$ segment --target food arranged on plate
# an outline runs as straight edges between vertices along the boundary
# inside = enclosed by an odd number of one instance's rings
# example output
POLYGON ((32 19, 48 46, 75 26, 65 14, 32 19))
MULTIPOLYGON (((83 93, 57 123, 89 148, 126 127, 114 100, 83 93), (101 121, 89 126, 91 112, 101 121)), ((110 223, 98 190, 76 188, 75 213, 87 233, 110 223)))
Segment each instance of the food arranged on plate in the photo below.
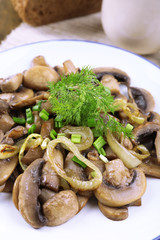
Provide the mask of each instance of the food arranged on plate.
POLYGON ((43 226, 56 226, 64 223, 80 212, 91 198, 95 198, 97 205, 104 216, 112 220, 125 220, 128 216, 128 208, 132 206, 141 206, 141 201, 146 189, 146 176, 160 178, 160 114, 154 111, 155 102, 153 97, 146 89, 132 87, 130 77, 120 69, 105 67, 92 68, 87 66, 80 68, 75 66, 71 60, 66 60, 62 66, 57 65, 53 67, 48 64, 43 56, 37 56, 32 60, 30 68, 21 73, 0 79, 0 115, 0 192, 10 192, 15 206, 27 223, 34 228, 39 228, 43 226))

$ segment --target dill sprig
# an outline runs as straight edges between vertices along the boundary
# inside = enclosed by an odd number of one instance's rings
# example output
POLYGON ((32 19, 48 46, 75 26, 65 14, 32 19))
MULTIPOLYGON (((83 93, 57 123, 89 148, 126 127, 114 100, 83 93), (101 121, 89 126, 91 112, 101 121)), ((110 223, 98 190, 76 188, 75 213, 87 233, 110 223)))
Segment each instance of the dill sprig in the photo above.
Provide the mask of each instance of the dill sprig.
MULTIPOLYGON (((65 125, 69 124, 73 125, 82 126, 87 126, 88 119, 92 118, 96 119, 96 126, 94 130, 99 132, 102 136, 107 126, 107 125, 112 132, 116 131, 119 125, 119 130, 121 124, 117 122, 117 128, 116 123, 112 124, 110 119, 106 126, 105 119, 109 112, 113 114, 117 107, 112 103, 114 103, 114 99, 110 92, 110 90, 102 85, 96 77, 96 76, 89 67, 83 67, 80 72, 74 73, 70 73, 72 74, 66 76, 62 76, 60 81, 56 83, 50 82, 49 85, 50 96, 49 99, 51 103, 52 107, 52 112, 61 117, 65 125)), ((121 125, 121 129, 123 132, 123 128, 121 125)))

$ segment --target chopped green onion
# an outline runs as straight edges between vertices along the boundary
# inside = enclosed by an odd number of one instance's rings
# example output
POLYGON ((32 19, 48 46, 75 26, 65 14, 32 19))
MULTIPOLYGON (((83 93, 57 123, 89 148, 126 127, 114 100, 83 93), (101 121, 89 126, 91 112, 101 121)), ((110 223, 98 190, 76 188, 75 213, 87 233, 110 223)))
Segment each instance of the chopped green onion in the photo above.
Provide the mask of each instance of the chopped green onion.
POLYGON ((95 178, 96 174, 96 173, 97 172, 93 171, 90 173, 91 177, 95 178))
POLYGON ((104 149, 103 148, 99 148, 101 149, 98 149, 98 153, 101 155, 106 156, 106 153, 104 149))
POLYGON ((40 111, 40 106, 41 105, 37 104, 36 105, 32 107, 32 111, 40 111))
POLYGON ((32 107, 32 111, 40 111, 41 107, 42 100, 40 101, 35 105, 32 107))
POLYGON ((72 134, 71 137, 71 142, 76 143, 80 143, 81 141, 82 136, 79 134, 72 134))
POLYGON ((57 136, 57 138, 65 136, 65 133, 58 133, 57 136))
POLYGON ((132 131, 134 127, 132 127, 134 126, 128 123, 126 126, 126 129, 130 131, 132 131))
POLYGON ((88 128, 89 127, 96 127, 96 119, 92 118, 89 118, 87 121, 88 128))
POLYGON ((77 163, 84 168, 86 168, 88 166, 80 160, 75 156, 74 157, 73 156, 71 160, 77 163))
POLYGON ((93 144, 93 145, 97 150, 97 151, 101 148, 106 144, 106 142, 103 138, 102 136, 101 136, 97 138, 93 144))
POLYGON ((99 158, 104 162, 107 163, 108 161, 108 160, 104 155, 100 154, 99 158))
POLYGON ((64 125, 63 124, 61 116, 56 116, 56 118, 54 120, 55 128, 60 128, 64 125))
POLYGON ((28 135, 29 135, 35 132, 36 126, 36 124, 32 124, 32 125, 28 130, 28 135))
POLYGON ((30 124, 32 124, 34 122, 34 118, 32 113, 31 108, 27 108, 29 109, 26 109, 26 122, 30 124))
POLYGON ((26 121, 25 118, 13 117, 13 121, 18 124, 25 124, 26 121))
POLYGON ((55 130, 53 128, 50 132, 50 137, 53 139, 55 139, 57 134, 55 130))
POLYGON ((44 121, 47 121, 49 118, 49 113, 44 109, 40 111, 42 112, 39 113, 39 115, 44 121))

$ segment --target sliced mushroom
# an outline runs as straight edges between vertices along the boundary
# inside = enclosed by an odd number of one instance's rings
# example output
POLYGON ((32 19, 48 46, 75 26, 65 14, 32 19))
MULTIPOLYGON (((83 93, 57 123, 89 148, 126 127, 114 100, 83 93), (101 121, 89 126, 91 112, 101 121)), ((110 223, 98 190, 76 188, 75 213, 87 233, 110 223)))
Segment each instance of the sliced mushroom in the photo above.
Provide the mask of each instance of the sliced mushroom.
POLYGON ((18 205, 19 203, 19 184, 21 180, 22 174, 20 174, 16 179, 13 186, 12 196, 12 200, 14 204, 17 209, 18 211, 19 209, 18 205))
MULTIPOLYGON (((27 90, 25 93, 26 95, 24 99, 15 99, 15 100, 10 102, 10 107, 15 110, 18 109, 29 106, 35 105, 37 101, 41 100, 45 100, 47 96, 46 92, 42 92, 37 95, 32 96, 28 96, 27 98, 27 90)), ((33 95, 32 93, 34 92, 32 90, 28 90, 28 94, 31 93, 33 95)))
POLYGON ((86 196, 82 196, 78 194, 77 193, 77 197, 79 205, 79 212, 85 207, 89 199, 90 198, 86 196))
POLYGON ((27 166, 33 162, 35 160, 39 158, 42 158, 44 154, 44 152, 40 146, 33 148, 29 148, 27 152, 23 157, 21 160, 21 162, 27 165, 27 166))
POLYGON ((42 204, 43 204, 49 199, 53 197, 53 196, 57 193, 51 190, 46 188, 42 188, 40 194, 38 198, 41 203, 42 204))
POLYGON ((34 94, 33 90, 32 90, 28 88, 21 87, 17 93, 16 91, 13 95, 12 93, 12 98, 10 100, 9 104, 11 108, 16 108, 16 104, 17 105, 21 104, 21 102, 29 99, 33 97, 34 95, 34 94))
POLYGON ((157 159, 157 163, 160 164, 160 130, 158 131, 157 132, 155 140, 155 146, 157 159))
POLYGON ((138 168, 142 170, 146 176, 157 177, 155 178, 160 178, 160 166, 156 164, 149 162, 147 163, 143 163, 138 166, 138 168))
POLYGON ((103 174, 103 181, 101 185, 94 191, 94 193, 97 199, 103 204, 112 207, 120 207, 128 204, 140 198, 144 193, 146 189, 146 179, 144 173, 140 169, 136 168, 132 170, 129 171, 123 164, 120 160, 113 160, 107 163, 106 164, 106 170, 103 174))
POLYGON ((125 72, 121 70, 116 68, 102 67, 97 67, 99 68, 94 68, 93 71, 97 76, 97 77, 101 82, 102 77, 105 75, 111 75, 119 81, 117 82, 119 82, 128 86, 130 85, 130 78, 125 72))
POLYGON ((148 121, 151 122, 158 124, 160 124, 160 114, 156 113, 158 112, 151 111, 149 114, 149 116, 148 121))
POLYGON ((50 133, 54 126, 53 118, 52 118, 48 120, 43 122, 42 124, 40 133, 42 137, 42 138, 46 139, 44 138, 50 138, 50 133))
POLYGON ((5 183, 1 185, 0 186, 0 192, 2 192, 3 191, 5 187, 5 183))
POLYGON ((4 79, 3 80, 1 83, 1 91, 5 93, 11 93, 15 91, 19 88, 22 83, 23 78, 23 74, 19 73, 20 74, 17 74, 8 78, 4 79))
POLYGON ((160 125, 152 122, 147 122, 146 124, 138 126, 139 127, 134 128, 134 129, 133 133, 135 137, 133 142, 136 144, 141 144, 145 145, 150 151, 153 148, 156 135, 156 132, 160 130, 160 125))
POLYGON ((119 221, 124 220, 128 218, 128 208, 126 207, 121 207, 117 208, 115 207, 111 207, 104 205, 100 202, 98 200, 98 206, 100 210, 103 214, 105 216, 110 219, 115 221, 119 221))
POLYGON ((146 90, 142 88, 130 87, 128 93, 130 98, 135 102, 139 109, 140 109, 144 112, 148 112, 153 110, 155 105, 155 102, 153 97, 150 92, 149 92, 146 90))
POLYGON ((76 68, 71 60, 65 60, 67 61, 63 62, 64 69, 66 76, 68 74, 75 73, 80 69, 76 68))
MULTIPOLYGON (((53 191, 58 192, 60 184, 60 179, 56 172, 55 172, 51 166, 50 162, 46 162, 42 169, 41 182, 41 184, 42 186, 47 188, 53 191)), ((63 167, 63 158, 60 158, 60 160, 63 167)))
POLYGON ((60 80, 60 76, 59 75, 55 70, 45 66, 35 66, 31 68, 24 73, 24 78, 23 82, 24 86, 35 90, 48 90, 48 82, 55 82, 55 83, 60 80))
POLYGON ((4 131, 2 132, 4 133, 8 132, 13 126, 15 124, 13 120, 8 113, 3 113, 5 114, 0 114, 0 130, 4 131))
POLYGON ((44 160, 42 159, 38 159, 33 162, 28 167, 24 172, 21 179, 19 186, 19 202, 18 206, 19 210, 23 217, 26 221, 28 223, 33 227, 35 228, 39 228, 45 225, 47 221, 41 210, 41 206, 38 200, 39 193, 40 181, 41 173, 44 162, 44 160))
POLYGON ((120 94, 120 87, 118 82, 116 78, 115 78, 111 75, 107 74, 109 75, 104 75, 102 78, 101 82, 103 85, 104 86, 109 88, 111 92, 111 94, 115 94, 116 95, 120 94))
POLYGON ((9 112, 9 104, 7 102, 0 99, 0 114, 7 113, 9 112))
POLYGON ((77 197, 75 193, 71 190, 64 190, 56 194, 50 199, 46 201, 43 205, 43 211, 48 221, 48 226, 56 226, 64 223, 70 219, 79 212, 79 205, 77 197))
POLYGON ((0 185, 4 184, 9 178, 16 167, 18 162, 18 156, 16 155, 8 159, 4 159, 2 160, 1 158, 0 163, 0 185))
POLYGON ((31 67, 36 66, 43 66, 50 67, 50 65, 48 64, 43 56, 39 55, 40 56, 36 56, 35 59, 34 57, 31 63, 31 67))
POLYGON ((28 135, 27 129, 25 127, 21 126, 16 126, 16 127, 11 129, 10 131, 6 132, 6 133, 3 138, 1 142, 3 144, 9 144, 9 143, 11 140, 12 138, 14 144, 14 140, 16 140, 26 135, 27 133, 28 135))

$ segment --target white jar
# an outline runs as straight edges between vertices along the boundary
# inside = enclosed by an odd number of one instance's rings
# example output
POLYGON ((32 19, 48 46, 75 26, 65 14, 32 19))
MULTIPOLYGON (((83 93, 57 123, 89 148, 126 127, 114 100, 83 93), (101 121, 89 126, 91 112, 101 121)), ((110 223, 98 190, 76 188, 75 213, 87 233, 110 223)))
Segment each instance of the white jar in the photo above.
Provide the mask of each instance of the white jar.
POLYGON ((108 37, 114 45, 121 47, 139 54, 148 54, 153 53, 160 49, 160 0, 103 0, 102 7, 102 24, 105 32, 108 37))

